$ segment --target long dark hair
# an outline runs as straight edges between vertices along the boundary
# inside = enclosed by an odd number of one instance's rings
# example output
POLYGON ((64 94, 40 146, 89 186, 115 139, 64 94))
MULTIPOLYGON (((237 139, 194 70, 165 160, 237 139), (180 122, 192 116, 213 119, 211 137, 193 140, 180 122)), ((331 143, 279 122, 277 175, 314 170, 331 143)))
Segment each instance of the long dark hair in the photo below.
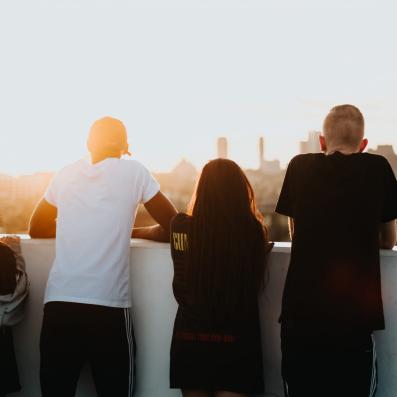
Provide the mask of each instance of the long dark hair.
POLYGON ((227 318, 237 310, 245 310, 251 306, 264 284, 264 277, 266 257, 267 232, 263 222, 263 218, 257 209, 253 190, 246 176, 239 166, 234 161, 223 159, 216 159, 207 163, 203 169, 190 205, 189 213, 192 217, 189 244, 190 265, 188 273, 188 279, 192 301, 200 306, 204 306, 211 312, 211 316, 220 319, 227 318))

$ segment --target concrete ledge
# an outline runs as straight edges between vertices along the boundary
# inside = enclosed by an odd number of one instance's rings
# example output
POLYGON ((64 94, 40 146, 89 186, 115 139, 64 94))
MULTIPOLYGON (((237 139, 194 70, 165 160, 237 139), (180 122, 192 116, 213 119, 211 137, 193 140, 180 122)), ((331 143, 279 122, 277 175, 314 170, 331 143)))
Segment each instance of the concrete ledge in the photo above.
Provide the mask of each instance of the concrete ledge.
MULTIPOLYGON (((173 323, 177 307, 172 291, 173 268, 168 244, 133 239, 131 243, 130 263, 131 267, 131 293, 133 305, 131 309, 134 321, 135 332, 137 340, 137 397, 157 397, 180 396, 180 392, 169 389, 168 375, 169 367, 169 352, 173 323)), ((23 391, 12 396, 40 397, 39 376, 39 341, 45 285, 55 252, 55 241, 51 239, 39 239, 31 240, 23 236, 22 241, 22 251, 25 257, 31 282, 31 290, 24 321, 16 327, 14 332, 17 355, 23 391)), ((278 319, 284 282, 289 263, 290 243, 276 243, 269 261, 269 282, 261 299, 260 310, 261 310, 266 387, 266 396, 283 397, 283 391, 280 374, 280 347, 278 319)), ((395 397, 397 393, 397 298, 397 251, 381 251, 381 264, 386 324, 386 331, 376 333, 375 337, 377 345, 379 365, 379 386, 377 397, 395 397)), ((89 372, 85 367, 79 382, 77 396, 82 397, 96 396, 89 372)))

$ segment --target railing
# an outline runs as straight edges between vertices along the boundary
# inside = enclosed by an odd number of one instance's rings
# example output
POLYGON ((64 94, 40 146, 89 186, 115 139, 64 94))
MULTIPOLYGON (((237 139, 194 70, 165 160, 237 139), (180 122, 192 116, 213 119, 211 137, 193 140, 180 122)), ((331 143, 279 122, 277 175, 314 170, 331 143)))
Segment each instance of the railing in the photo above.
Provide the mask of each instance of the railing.
MULTIPOLYGON (((179 391, 169 389, 169 352, 173 323, 177 307, 171 288, 173 269, 168 244, 156 243, 139 240, 133 240, 131 244, 131 276, 132 312, 137 342, 137 397, 156 397, 181 396, 179 391)), ((46 282, 55 252, 54 240, 34 240, 24 239, 21 244, 31 282, 31 290, 24 321, 15 327, 14 334, 17 356, 23 390, 13 395, 33 397, 40 396, 39 375, 39 340, 42 317, 43 298, 46 282)), ((289 244, 278 243, 274 248, 269 261, 269 282, 261 301, 261 310, 266 389, 265 396, 283 396, 283 391, 280 374, 280 362, 281 358, 278 320, 282 292, 289 261, 289 244)), ((375 334, 378 358, 379 382, 377 397, 396 397, 397 390, 397 251, 381 251, 381 263, 384 305, 386 321, 386 330, 375 334)), ((89 370, 85 368, 80 378, 77 397, 87 397, 96 395, 93 387, 89 370)))

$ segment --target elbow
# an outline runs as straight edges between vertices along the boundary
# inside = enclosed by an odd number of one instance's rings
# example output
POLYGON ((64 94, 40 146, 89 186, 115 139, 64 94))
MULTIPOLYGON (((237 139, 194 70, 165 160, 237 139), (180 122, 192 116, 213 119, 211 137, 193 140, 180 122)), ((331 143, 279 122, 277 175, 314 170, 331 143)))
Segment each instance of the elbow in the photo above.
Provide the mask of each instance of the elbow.
POLYGON ((28 233, 31 238, 54 238, 55 236, 55 232, 54 228, 44 228, 34 223, 30 223, 28 233))
POLYGON ((380 244, 380 248, 383 249, 387 250, 391 250, 393 249, 395 245, 395 241, 390 240, 388 241, 381 241, 380 244))
POLYGON ((30 223, 29 225, 28 234, 31 238, 40 238, 40 231, 34 223, 30 223))
POLYGON ((28 233, 30 237, 34 239, 35 238, 43 238, 45 237, 43 232, 39 229, 35 227, 30 227, 28 233))
POLYGON ((393 249, 396 243, 396 236, 394 233, 390 233, 390 235, 386 235, 380 236, 379 245, 381 249, 384 249, 389 250, 393 249))

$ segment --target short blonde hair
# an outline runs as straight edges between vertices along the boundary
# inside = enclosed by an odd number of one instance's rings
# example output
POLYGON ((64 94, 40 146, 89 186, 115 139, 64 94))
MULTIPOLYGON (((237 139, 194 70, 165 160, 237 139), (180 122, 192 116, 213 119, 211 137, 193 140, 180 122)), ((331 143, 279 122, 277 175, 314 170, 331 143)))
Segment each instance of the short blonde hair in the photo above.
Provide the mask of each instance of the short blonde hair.
POLYGON ((342 145, 351 148, 357 148, 364 137, 364 118, 361 112, 357 107, 347 104, 346 104, 333 107, 325 118, 323 126, 323 131, 325 139, 328 145, 342 145))

